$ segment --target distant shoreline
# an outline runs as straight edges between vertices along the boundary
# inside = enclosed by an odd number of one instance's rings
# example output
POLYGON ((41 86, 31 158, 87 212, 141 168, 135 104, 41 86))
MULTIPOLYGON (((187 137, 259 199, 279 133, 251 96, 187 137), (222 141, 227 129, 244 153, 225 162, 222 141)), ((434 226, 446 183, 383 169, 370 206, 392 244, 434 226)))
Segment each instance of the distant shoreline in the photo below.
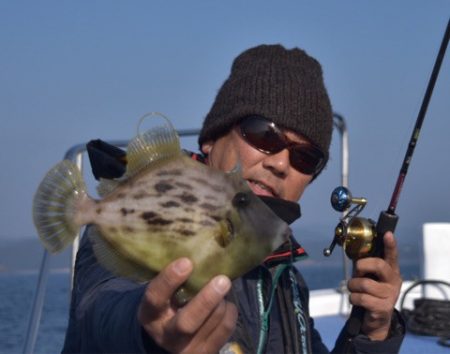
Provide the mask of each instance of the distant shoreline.
MULTIPOLYGON (((0 266, 0 276, 5 275, 38 275, 40 271, 40 269, 8 269, 0 266)), ((70 268, 66 267, 68 268, 57 268, 49 269, 49 273, 52 274, 70 274, 70 268)))

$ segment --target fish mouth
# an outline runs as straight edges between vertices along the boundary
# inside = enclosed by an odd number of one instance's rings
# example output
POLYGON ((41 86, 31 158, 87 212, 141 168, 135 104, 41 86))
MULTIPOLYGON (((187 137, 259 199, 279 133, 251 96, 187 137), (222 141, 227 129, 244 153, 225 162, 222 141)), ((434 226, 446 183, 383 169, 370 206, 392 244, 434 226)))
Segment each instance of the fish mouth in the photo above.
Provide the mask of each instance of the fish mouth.
POLYGON ((274 190, 274 188, 267 184, 258 180, 248 179, 247 182, 250 188, 256 195, 274 197, 278 198, 279 197, 278 193, 274 190))

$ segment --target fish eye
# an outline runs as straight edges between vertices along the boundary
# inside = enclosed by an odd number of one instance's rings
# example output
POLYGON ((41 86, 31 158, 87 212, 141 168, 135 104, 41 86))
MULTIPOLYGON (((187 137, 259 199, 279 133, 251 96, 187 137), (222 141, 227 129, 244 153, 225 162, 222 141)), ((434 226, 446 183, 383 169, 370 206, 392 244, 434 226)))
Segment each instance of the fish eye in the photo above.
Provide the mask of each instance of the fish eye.
POLYGON ((233 197, 233 198, 232 202, 233 206, 243 208, 241 207, 245 207, 250 204, 250 199, 247 193, 239 192, 233 197))

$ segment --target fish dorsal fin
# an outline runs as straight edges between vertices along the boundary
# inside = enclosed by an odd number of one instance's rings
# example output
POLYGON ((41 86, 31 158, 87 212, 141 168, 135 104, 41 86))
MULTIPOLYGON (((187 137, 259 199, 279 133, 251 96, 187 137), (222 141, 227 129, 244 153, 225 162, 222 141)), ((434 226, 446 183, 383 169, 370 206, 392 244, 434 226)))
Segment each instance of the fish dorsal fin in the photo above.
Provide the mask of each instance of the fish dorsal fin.
MULTIPOLYGON (((240 161, 238 161, 232 170, 226 172, 227 177, 232 181, 233 185, 239 188, 240 189, 239 185, 240 186, 246 186, 246 184, 242 177, 242 170, 240 161)), ((244 189, 248 189, 246 188, 244 187, 244 189)))
POLYGON ((176 131, 167 117, 159 113, 150 113, 145 115, 140 119, 137 136, 131 140, 127 148, 127 169, 125 177, 128 178, 136 174, 146 167, 158 161, 176 156, 181 154, 180 141, 176 131), (151 116, 157 116, 158 120, 152 117, 152 122, 155 126, 143 133, 138 132, 143 120, 151 116), (157 120, 160 122, 156 125, 157 120))

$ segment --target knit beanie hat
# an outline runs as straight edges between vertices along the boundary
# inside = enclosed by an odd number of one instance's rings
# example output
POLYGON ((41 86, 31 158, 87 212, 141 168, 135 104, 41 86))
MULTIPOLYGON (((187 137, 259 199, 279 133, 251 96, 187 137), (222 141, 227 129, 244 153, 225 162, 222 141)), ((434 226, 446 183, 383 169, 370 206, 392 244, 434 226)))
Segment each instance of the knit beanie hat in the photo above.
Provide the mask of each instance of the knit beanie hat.
POLYGON ((228 133, 232 127, 244 117, 250 115, 259 115, 271 120, 280 126, 291 130, 304 136, 321 149, 327 159, 331 139, 333 122, 331 104, 323 81, 321 65, 303 50, 296 48, 289 50, 280 45, 261 45, 242 52, 234 61, 229 78, 222 85, 210 110, 205 119, 198 140, 200 147, 205 142, 215 140, 228 133))

